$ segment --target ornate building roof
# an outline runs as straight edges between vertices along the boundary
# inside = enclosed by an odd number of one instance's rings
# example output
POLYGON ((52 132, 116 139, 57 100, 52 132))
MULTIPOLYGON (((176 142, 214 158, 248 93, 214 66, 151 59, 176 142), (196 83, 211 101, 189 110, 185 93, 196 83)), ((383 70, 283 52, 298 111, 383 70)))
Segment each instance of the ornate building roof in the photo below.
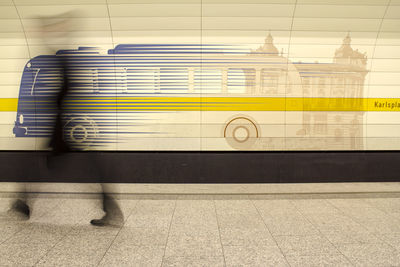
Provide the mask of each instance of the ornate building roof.
POLYGON ((261 46, 255 50, 252 50, 251 54, 264 54, 268 56, 279 56, 279 52, 278 50, 273 43, 273 38, 271 34, 269 33, 267 37, 265 39, 265 43, 261 46))
POLYGON ((366 55, 361 53, 357 50, 354 50, 351 46, 351 39, 349 35, 347 35, 343 40, 341 47, 336 50, 335 53, 334 59, 334 63, 344 64, 348 64, 357 65, 361 67, 366 67, 367 59, 366 55))

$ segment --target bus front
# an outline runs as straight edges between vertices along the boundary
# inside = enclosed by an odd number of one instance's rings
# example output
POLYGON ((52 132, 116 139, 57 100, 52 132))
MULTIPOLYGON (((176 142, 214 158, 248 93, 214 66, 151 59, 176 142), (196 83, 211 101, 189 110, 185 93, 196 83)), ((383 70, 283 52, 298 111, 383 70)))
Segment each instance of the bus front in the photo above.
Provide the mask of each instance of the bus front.
POLYGON ((56 56, 39 56, 28 61, 24 68, 21 80, 19 93, 17 114, 13 132, 16 137, 49 137, 53 121, 56 114, 54 108, 55 102, 55 98, 60 87, 60 79, 62 78, 59 70, 60 66, 56 56))

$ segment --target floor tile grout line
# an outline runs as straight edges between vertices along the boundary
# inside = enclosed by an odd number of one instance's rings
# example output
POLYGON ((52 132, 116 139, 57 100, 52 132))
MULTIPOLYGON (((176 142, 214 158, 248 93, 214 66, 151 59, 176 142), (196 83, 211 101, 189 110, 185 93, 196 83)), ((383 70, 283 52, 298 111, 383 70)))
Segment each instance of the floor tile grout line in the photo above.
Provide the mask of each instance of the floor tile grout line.
MULTIPOLYGON (((79 221, 71 226, 71 229, 67 232, 50 248, 49 249, 43 256, 39 258, 39 260, 32 266, 37 266, 41 260, 45 258, 55 247, 67 237, 69 233, 71 233, 74 229, 79 223, 79 221)), ((61 204, 66 202, 68 200, 63 200, 59 205, 55 205, 52 210, 44 213, 43 214, 41 217, 47 214, 52 212, 52 211, 56 210, 56 207, 59 207, 61 204)))
MULTIPOLYGON (((53 250, 57 245, 65 239, 68 235, 69 234, 78 226, 81 221, 79 221, 77 222, 71 226, 71 229, 64 235, 46 252, 33 266, 35 266, 53 250)), ((62 203, 68 202, 67 201, 67 199, 64 199, 62 203)), ((45 213, 44 214, 50 213, 50 211, 45 213)), ((58 207, 62 204, 60 203, 57 207, 58 207)), ((54 209, 56 209, 56 206, 55 207, 54 205, 54 209)), ((95 213, 93 212, 92 212, 88 214, 95 213)))
POLYGON ((378 205, 374 205, 370 203, 367 202, 369 206, 370 205, 372 207, 377 209, 381 211, 387 215, 400 223, 400 219, 396 217, 395 217, 389 212, 382 207, 378 205))
MULTIPOLYGON (((126 222, 127 222, 129 217, 131 216, 133 212, 136 208, 141 200, 138 200, 126 219, 127 220, 124 220, 123 224, 119 229, 117 233, 113 239, 101 258, 96 265, 97 266, 99 266, 110 249, 111 247, 114 243, 116 239, 119 235, 121 231, 124 227, 126 222)), ((96 227, 95 225, 94 227, 96 227)))
POLYGON ((339 248, 328 239, 325 234, 322 233, 319 228, 315 226, 311 220, 306 216, 304 214, 293 202, 293 199, 291 202, 294 207, 303 217, 304 218, 319 232, 321 236, 325 238, 342 256, 347 259, 349 263, 353 266, 355 266, 355 265, 347 256, 342 253, 339 248))
MULTIPOLYGON (((395 250, 399 252, 400 252, 400 248, 397 248, 390 243, 385 240, 381 238, 382 234, 378 235, 370 231, 363 225, 362 225, 368 232, 375 236, 379 239, 384 243, 391 247, 395 250)), ((399 223, 400 223, 400 219, 397 218, 391 215, 391 214, 381 207, 378 206, 380 205, 374 205, 370 203, 367 202, 370 206, 379 210, 380 211, 381 211, 391 218, 395 220, 399 223)), ((362 224, 360 223, 359 223, 360 225, 362 224)))
POLYGON ((167 238, 165 244, 164 251, 162 259, 161 264, 160 266, 162 267, 163 265, 165 256, 168 243, 169 238, 172 225, 172 224, 174 217, 178 199, 175 199, 175 202, 174 209, 172 213, 171 219, 168 229, 167 238))
POLYGON ((223 259, 224 263, 224 266, 226 266, 226 264, 225 251, 224 246, 222 242, 222 238, 221 234, 220 225, 218 217, 217 207, 216 206, 215 199, 212 199, 214 207, 215 213, 216 218, 217 222, 218 229, 220 242, 221 246, 223 259))
MULTIPOLYGON (((29 222, 29 218, 24 224, 26 225, 22 226, 21 227, 21 228, 17 231, 1 242, 0 241, 0 245, 10 240, 17 234, 21 232, 26 229, 34 223, 30 221, 29 222)), ((42 217, 56 209, 60 204, 58 205, 54 205, 51 210, 45 212, 40 215, 39 217, 42 217)))
MULTIPOLYGON (((389 243, 380 237, 380 235, 378 235, 374 232, 370 231, 370 229, 369 229, 358 220, 352 216, 348 214, 332 203, 328 200, 324 200, 334 207, 339 210, 339 212, 343 214, 344 216, 348 218, 352 221, 357 224, 366 231, 370 234, 374 236, 380 240, 384 243, 390 246, 396 250, 396 251, 400 251, 400 249, 398 249, 394 247, 389 243)), ((367 202, 367 204, 371 207, 379 209, 376 207, 367 202)), ((385 213, 385 211, 381 210, 382 211, 385 213)), ((364 198, 363 200, 365 201, 364 198)))
POLYGON ((279 250, 283 256, 285 260, 289 267, 290 266, 291 266, 285 254, 279 245, 277 241, 273 235, 271 231, 268 227, 264 219, 259 210, 255 204, 253 199, 250 199, 251 202, 256 210, 264 225, 267 230, 274 241, 279 250))
MULTIPOLYGON (((365 226, 361 223, 355 218, 341 209, 341 208, 336 206, 328 200, 324 200, 328 203, 335 208, 343 215, 348 218, 352 221, 360 226, 360 228, 362 228, 370 234, 371 234, 377 237, 376 234, 375 234, 372 232, 365 226)), ((370 205, 369 203, 368 205, 370 205)))
POLYGON ((41 257, 38 260, 33 266, 37 266, 41 260, 45 258, 55 247, 67 237, 69 233, 71 233, 76 225, 78 225, 78 223, 74 224, 68 232, 64 235, 56 242, 55 243, 52 247, 48 249, 46 253, 41 257))
MULTIPOLYGON (((302 209, 302 206, 295 202, 299 201, 295 199, 293 200, 289 200, 289 203, 297 210, 298 210, 301 215, 306 219, 326 238, 327 238, 323 231, 324 230, 318 230, 321 228, 316 227, 313 222, 314 222, 312 218, 306 209, 302 209)), ((345 217, 354 222, 362 228, 366 229, 367 232, 370 232, 365 226, 361 224, 356 220, 347 214, 342 210, 334 205, 329 200, 325 199, 324 198, 323 202, 328 203, 330 207, 331 206, 341 214, 343 214, 345 217)), ((257 210, 259 217, 260 215, 264 222, 264 225, 270 233, 275 242, 276 243, 277 243, 274 237, 267 227, 263 217, 255 204, 257 201, 252 200, 250 199, 252 202, 252 204, 256 209, 257 210)), ((135 204, 133 210, 132 208, 124 224, 126 223, 126 222, 132 215, 136 211, 139 204, 142 200, 137 200, 135 204)), ((175 208, 172 215, 172 216, 169 229, 171 229, 171 225, 173 222, 174 216, 178 215, 176 214, 178 213, 174 211, 180 206, 177 207, 177 200, 175 200, 175 208)), ((55 205, 51 210, 43 213, 43 214, 47 214, 52 212, 59 205, 55 205)), ((377 206, 370 203, 367 203, 367 205, 380 210, 377 206)), ((216 206, 216 202, 214 199, 214 208, 217 216, 216 206)), ((381 210, 386 214, 390 214, 390 211, 381 210)), ((46 254, 54 248, 54 245, 46 254)), ((286 256, 283 252, 282 253, 284 256, 287 261, 286 256)), ((76 226, 78 223, 73 225, 73 227, 77 227, 76 226)), ((106 254, 107 254, 107 250, 106 253, 103 255, 103 259, 106 254)), ((27 227, 30 227, 31 224, 28 224, 27 227)), ((221 237, 221 233, 220 228, 219 229, 220 233, 220 237, 221 237)), ((337 248, 335 244, 332 244, 333 246, 337 248)), ((119 231, 116 236, 116 238, 119 234, 119 231)), ((65 238, 65 236, 64 235, 61 239, 65 238)), ((112 242, 112 245, 115 240, 115 238, 112 242)), ((354 264, 350 261, 349 259, 350 264, 354 264)), ((331 243, 332 243, 329 239, 327 240, 331 243)), ((347 259, 347 258, 344 254, 343 256, 347 259)), ((37 266, 38 262, 34 264, 37 266)), ((352 212, 351 211, 350 209, 348 213, 352 212)), ((218 227, 221 227, 220 226, 218 222, 218 227)), ((389 243, 388 246, 392 247, 389 243)), ((362 203, 365 200, 361 200, 362 203)), ((220 239, 221 241, 221 245, 222 243, 222 239, 220 239)), ((359 245, 359 242, 355 243, 359 245)), ((101 263, 102 259, 101 259, 99 263, 101 263)), ((57 241, 58 243, 62 241, 62 240, 61 241, 57 241)), ((61 202, 59 203, 65 203, 63 202, 65 201, 61 202)), ((166 243, 167 244, 168 243, 168 239, 166 243)), ((382 242, 386 243, 384 240, 382 242)), ((164 256, 165 254, 165 249, 164 251, 164 256)), ((278 248, 280 248, 279 246, 278 244, 278 248)), ((339 252, 341 253, 340 249, 339 252)), ((121 228, 120 231, 122 230, 121 228)))

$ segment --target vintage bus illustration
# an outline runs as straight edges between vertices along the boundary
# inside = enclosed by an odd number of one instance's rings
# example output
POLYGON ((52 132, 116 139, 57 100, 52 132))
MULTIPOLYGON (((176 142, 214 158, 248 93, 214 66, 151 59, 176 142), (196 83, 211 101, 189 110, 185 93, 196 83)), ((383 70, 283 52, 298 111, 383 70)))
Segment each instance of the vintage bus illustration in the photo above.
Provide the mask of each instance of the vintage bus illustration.
POLYGON ((118 45, 103 55, 94 48, 82 47, 75 50, 60 50, 54 55, 44 55, 33 58, 25 66, 21 81, 16 121, 13 131, 16 137, 29 137, 46 138, 50 136, 55 114, 54 109, 55 98, 62 82, 60 58, 64 58, 68 65, 67 72, 70 82, 70 93, 67 100, 64 122, 64 137, 78 149, 158 150, 273 150, 312 149, 363 149, 363 110, 359 108, 363 92, 367 60, 366 55, 352 49, 350 36, 344 38, 342 46, 336 50, 332 63, 292 62, 274 46, 272 35, 268 35, 264 44, 255 50, 233 45, 212 45, 130 44, 118 45))

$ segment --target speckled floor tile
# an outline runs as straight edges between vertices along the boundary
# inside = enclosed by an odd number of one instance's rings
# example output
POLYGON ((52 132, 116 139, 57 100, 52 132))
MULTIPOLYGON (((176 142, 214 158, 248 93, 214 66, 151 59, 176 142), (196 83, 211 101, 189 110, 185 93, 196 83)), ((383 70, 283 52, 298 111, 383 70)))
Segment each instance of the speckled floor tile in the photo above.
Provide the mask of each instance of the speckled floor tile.
POLYGON ((30 225, 30 226, 17 233, 11 238, 4 242, 0 246, 0 266, 7 266, 11 265, 16 266, 32 266, 40 259, 72 229, 68 228, 51 225, 30 225))
POLYGON ((1 255, 0 260, 0 266, 32 266, 36 264, 40 259, 40 258, 44 256, 51 247, 51 245, 41 244, 33 246, 28 243, 16 243, 11 245, 1 244, 0 247, 0 251, 1 255))
POLYGON ((325 231, 322 233, 331 243, 336 244, 356 244, 373 243, 378 244, 376 243, 381 243, 385 242, 383 241, 376 235, 375 235, 364 229, 355 229, 351 231, 342 231, 338 230, 330 231, 325 231))
POLYGON ((169 259, 168 262, 175 256, 181 259, 190 258, 196 258, 200 257, 199 259, 203 257, 207 258, 209 257, 215 259, 223 256, 219 232, 217 228, 187 229, 189 228, 179 228, 177 229, 172 229, 169 233, 168 240, 165 253, 165 258, 169 259))
POLYGON ((219 232, 217 228, 211 229, 212 228, 204 229, 192 229, 183 228, 179 229, 172 230, 172 228, 168 236, 168 240, 167 247, 181 247, 183 248, 187 246, 209 246, 207 245, 214 246, 220 246, 221 244, 219 232))
POLYGON ((283 255, 277 246, 224 246, 224 251, 226 266, 289 266, 283 255))
POLYGON ((266 228, 255 228, 257 229, 249 228, 248 229, 242 228, 225 228, 220 228, 221 241, 224 246, 246 246, 250 245, 259 246, 272 246, 276 245, 276 244, 272 236, 266 228))
POLYGON ((221 213, 217 213, 218 222, 220 227, 227 228, 243 228, 247 229, 250 228, 254 229, 256 228, 261 229, 259 228, 264 229, 265 225, 262 219, 259 215, 257 212, 249 214, 250 213, 239 213, 237 214, 233 213, 229 214, 225 213, 219 214, 221 213))
POLYGON ((291 200, 252 200, 255 206, 261 214, 265 215, 269 214, 270 215, 289 214, 287 215, 299 214, 299 213, 298 209, 294 206, 291 200))
POLYGON ((341 208, 341 212, 342 211, 348 216, 355 219, 355 220, 372 219, 381 217, 386 216, 385 212, 375 207, 358 207, 356 208, 353 207, 349 208, 341 208))
POLYGON ((375 198, 377 199, 368 199, 367 201, 370 205, 375 207, 386 212, 392 213, 390 212, 400 213, 400 199, 398 198, 383 198, 385 199, 379 198, 375 198))
POLYGON ((11 206, 14 200, 13 198, 1 197, 0 198, 0 214, 7 212, 11 206))
POLYGON ((125 226, 132 227, 136 227, 161 228, 168 228, 171 222, 173 213, 171 210, 170 214, 164 214, 160 215, 154 214, 138 214, 132 213, 125 223, 125 226))
POLYGON ((393 247, 399 251, 400 251, 400 233, 393 233, 389 234, 386 234, 378 235, 379 238, 393 247))
POLYGON ((278 244, 278 245, 286 256, 305 256, 310 255, 333 254, 340 254, 340 252, 330 243, 328 239, 323 236, 317 235, 308 235, 306 236, 276 236, 275 238, 278 244))
POLYGON ((65 199, 61 204, 57 206, 47 213, 42 216, 32 218, 31 221, 39 223, 48 223, 60 225, 72 225, 83 222, 87 223, 96 216, 92 215, 96 212, 102 215, 102 212, 100 204, 100 200, 96 199, 65 199))
POLYGON ((163 256, 164 252, 164 246, 137 246, 130 244, 125 244, 112 245, 98 266, 106 267, 111 266, 146 266, 152 267, 161 266, 163 256))
POLYGON ((305 218, 311 222, 313 226, 315 226, 318 230, 323 231, 354 231, 363 228, 359 223, 350 217, 346 216, 342 214, 322 214, 305 214, 305 218))
POLYGON ((347 198, 343 199, 328 199, 327 201, 334 205, 336 207, 340 209, 343 208, 349 208, 347 207, 356 208, 360 208, 371 207, 371 205, 365 200, 367 199, 356 199, 347 198))
POLYGON ((87 223, 88 224, 80 225, 82 224, 75 225, 73 226, 71 231, 67 234, 70 236, 80 236, 84 237, 89 236, 106 236, 104 235, 111 236, 117 236, 121 229, 118 227, 108 227, 110 226, 104 227, 97 227, 87 223))
MULTIPOLYGON (((40 218, 49 214, 57 210, 58 210, 62 209, 60 207, 64 205, 69 205, 67 204, 66 203, 67 199, 59 198, 46 198, 41 197, 37 198, 33 198, 29 199, 28 200, 27 202, 30 207, 31 213, 31 220, 35 220, 35 218, 40 218)), ((47 222, 43 220, 42 220, 42 222, 47 222)), ((51 221, 47 221, 48 224, 51 221)), ((80 202, 79 199, 78 202, 80 202)))
POLYGON ((149 227, 162 228, 169 227, 175 207, 175 200, 140 200, 125 223, 126 226, 133 227, 149 227))
POLYGON ((217 227, 217 218, 216 214, 214 210, 210 211, 208 211, 200 210, 196 212, 196 210, 188 211, 182 211, 176 210, 173 217, 172 224, 175 227, 187 227, 191 228, 196 227, 217 227))
POLYGON ((0 219, 0 244, 13 236, 17 233, 25 228, 29 225, 29 222, 12 220, 8 219, 2 220, 1 216, 0 219))
POLYGON ((177 234, 174 238, 173 234, 169 237, 163 261, 163 265, 168 266, 223 266, 223 254, 221 245, 218 239, 215 235, 209 236, 210 235, 201 236, 198 234, 177 234))
POLYGON ((365 199, 278 199, 250 200, 248 196, 232 197, 179 198, 172 196, 165 198, 161 196, 147 199, 117 200, 127 219, 125 227, 94 227, 89 224, 90 219, 103 216, 100 199, 50 198, 37 198, 32 201, 32 215, 30 220, 23 222, 7 217, 4 213, 0 213, 0 266, 32 266, 38 262, 38 266, 95 266, 99 264, 103 266, 275 266, 349 266, 400 266, 400 213, 397 205, 400 200, 395 198, 365 199))
POLYGON ((136 227, 123 227, 118 234, 114 242, 114 243, 123 245, 130 244, 137 246, 165 246, 167 241, 168 233, 168 228, 158 228, 140 227, 142 228, 136 227))
POLYGON ((329 267, 327 266, 335 267, 339 266, 344 267, 349 267, 354 265, 344 256, 339 254, 326 254, 324 255, 301 256, 287 256, 286 258, 289 263, 291 267, 301 267, 305 266, 310 267, 321 267, 319 266, 329 267))
POLYGON ((217 228, 218 224, 213 201, 189 201, 186 204, 178 201, 174 214, 171 227, 172 229, 179 228, 217 228))
POLYGON ((333 215, 340 213, 339 209, 338 209, 330 203, 324 199, 306 199, 304 200, 298 199, 294 200, 292 200, 293 205, 303 214, 335 214, 333 215))
POLYGON ((118 204, 124 216, 125 220, 129 217, 129 216, 135 209, 139 201, 140 200, 127 200, 123 199, 125 200, 117 200, 117 204, 118 204))
POLYGON ((76 228, 72 231, 64 238, 59 242, 38 262, 37 266, 93 266, 99 263, 115 238, 116 233, 114 229, 106 227, 102 228, 90 226, 91 228, 87 227, 81 228, 76 228))
POLYGON ((175 209, 176 201, 177 200, 140 200, 137 204, 135 208, 135 212, 140 213, 153 213, 162 214, 169 213, 173 210, 175 209))
POLYGON ((176 210, 182 209, 186 210, 185 209, 191 210, 195 209, 210 210, 214 210, 214 203, 213 199, 206 198, 204 199, 181 199, 176 201, 176 210))
POLYGON ((338 249, 356 266, 400 266, 400 252, 388 245, 380 243, 376 244, 343 244, 337 245, 338 249))
POLYGON ((359 218, 357 219, 360 224, 371 232, 378 234, 399 233, 400 233, 400 221, 397 219, 387 215, 383 216, 374 218, 364 218, 366 219, 359 218))
POLYGON ((200 267, 200 266, 204 267, 205 266, 222 267, 226 266, 224 263, 224 259, 222 256, 216 257, 205 255, 199 254, 201 255, 166 255, 163 259, 161 267, 165 267, 176 266, 174 267, 187 266, 200 267))
POLYGON ((302 216, 293 216, 285 214, 283 216, 282 214, 279 216, 263 215, 262 217, 267 227, 273 235, 306 235, 319 234, 318 230, 307 220, 302 216))
POLYGON ((250 200, 215 200, 215 204, 217 211, 222 212, 228 213, 237 212, 245 213, 248 212, 254 212, 255 208, 253 202, 250 200))

